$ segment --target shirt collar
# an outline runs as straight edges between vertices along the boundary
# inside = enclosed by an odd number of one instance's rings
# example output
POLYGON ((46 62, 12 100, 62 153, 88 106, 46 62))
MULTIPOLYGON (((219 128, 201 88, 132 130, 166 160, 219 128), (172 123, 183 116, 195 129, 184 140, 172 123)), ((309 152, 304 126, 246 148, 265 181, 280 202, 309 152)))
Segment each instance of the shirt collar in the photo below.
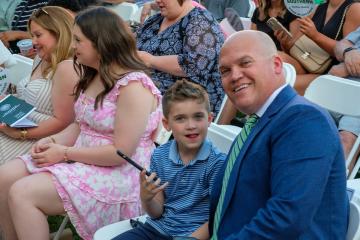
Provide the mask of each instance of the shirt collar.
POLYGON ((262 117, 267 109, 277 96, 281 91, 281 90, 285 88, 288 84, 284 84, 274 91, 266 101, 260 108, 256 113, 256 114, 258 117, 262 117))
MULTIPOLYGON (((196 161, 202 161, 208 159, 209 156, 211 151, 211 143, 206 139, 205 139, 198 152, 194 159, 190 161, 191 162, 187 165, 191 165, 195 164, 196 161)), ((174 139, 170 144, 169 158, 173 163, 177 164, 184 165, 183 161, 181 160, 180 155, 177 148, 177 143, 174 139)))

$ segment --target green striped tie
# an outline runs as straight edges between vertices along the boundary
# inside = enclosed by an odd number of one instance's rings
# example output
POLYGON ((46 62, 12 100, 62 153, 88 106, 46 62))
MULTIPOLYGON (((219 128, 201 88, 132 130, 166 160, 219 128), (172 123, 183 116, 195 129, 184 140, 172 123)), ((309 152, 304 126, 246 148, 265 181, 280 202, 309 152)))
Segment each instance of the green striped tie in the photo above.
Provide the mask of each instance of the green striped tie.
POLYGON ((242 130, 238 136, 237 135, 236 141, 232 147, 225 171, 223 179, 221 192, 220 196, 216 210, 214 220, 213 231, 213 235, 211 239, 212 240, 217 240, 217 233, 219 226, 224 200, 228 184, 228 182, 231 172, 236 161, 238 155, 243 145, 246 140, 252 129, 256 123, 259 117, 255 114, 252 114, 247 120, 242 130))

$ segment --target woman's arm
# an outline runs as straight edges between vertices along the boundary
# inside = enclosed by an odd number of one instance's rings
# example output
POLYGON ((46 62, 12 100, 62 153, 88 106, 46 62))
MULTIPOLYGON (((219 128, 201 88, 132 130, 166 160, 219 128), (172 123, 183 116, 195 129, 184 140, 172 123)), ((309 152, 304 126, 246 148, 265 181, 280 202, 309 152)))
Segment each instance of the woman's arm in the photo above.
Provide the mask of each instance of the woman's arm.
MULTIPOLYGON (((119 88, 120 93, 117 102, 117 109, 115 118, 114 137, 114 144, 108 145, 76 148, 52 143, 48 143, 42 147, 41 152, 32 154, 33 160, 39 167, 51 165, 68 159, 73 161, 100 166, 113 166, 122 164, 126 161, 122 159, 116 154, 116 149, 120 149, 125 154, 129 156, 133 155, 146 128, 150 114, 156 108, 157 102, 153 94, 139 82, 131 82, 126 86, 119 88)), ((62 132, 53 136, 55 141, 64 144, 66 137, 70 134, 71 127, 62 132)))
MULTIPOLYGON (((336 45, 336 40, 332 39, 317 31, 314 24, 310 18, 299 19, 300 25, 300 30, 319 45, 322 48, 330 54, 330 55, 335 56, 334 50, 336 45)), ((359 16, 360 8, 360 3, 353 3, 349 8, 346 14, 345 21, 343 27, 343 36, 345 36, 356 29, 359 25, 360 21, 360 14, 359 16)))
MULTIPOLYGON (((72 95, 74 86, 78 80, 78 76, 74 70, 72 63, 72 61, 64 61, 59 63, 52 80, 53 82, 53 86, 51 92, 51 98, 53 109, 53 116, 46 120, 39 122, 37 127, 27 129, 26 138, 31 139, 39 139, 53 134, 60 131, 73 121, 74 117, 74 112, 73 108, 74 102, 74 98, 72 95)), ((13 128, 6 126, 1 126, 0 131, 9 136, 13 138, 17 139, 21 138, 21 130, 17 128, 13 128)))
POLYGON ((74 96, 72 96, 75 84, 76 84, 79 78, 74 69, 72 61, 64 61, 59 63, 53 77, 53 86, 51 92, 51 98, 53 109, 53 116, 46 120, 40 122, 36 128, 32 128, 28 129, 27 137, 36 139, 45 137, 60 131, 70 124, 74 119, 74 96))
POLYGON ((186 75, 182 69, 181 68, 178 62, 178 57, 177 55, 173 55, 155 56, 147 52, 143 51, 138 51, 138 53, 143 62, 150 68, 152 68, 160 71, 169 73, 173 75, 178 76, 185 77, 186 75))
POLYGON ((122 152, 128 156, 132 156, 135 152, 141 137, 145 131, 150 114, 155 108, 157 102, 153 94, 139 82, 131 82, 126 86, 119 88, 120 93, 117 102, 117 108, 114 131, 114 145, 110 145, 87 148, 69 148, 67 152, 68 158, 75 161, 102 166, 111 166, 118 165, 124 162, 116 153, 116 149, 121 149, 122 152))

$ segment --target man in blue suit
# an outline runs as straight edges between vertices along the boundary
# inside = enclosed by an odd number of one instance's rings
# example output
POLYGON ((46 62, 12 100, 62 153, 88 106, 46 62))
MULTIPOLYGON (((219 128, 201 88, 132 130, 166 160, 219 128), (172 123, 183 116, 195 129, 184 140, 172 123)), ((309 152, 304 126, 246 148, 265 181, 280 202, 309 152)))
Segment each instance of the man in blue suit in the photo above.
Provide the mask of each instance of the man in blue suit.
POLYGON ((247 239, 251 240, 262 239, 286 240, 301 239, 345 239, 348 219, 348 202, 346 190, 345 162, 336 127, 328 113, 296 94, 290 86, 286 85, 282 69, 282 62, 271 39, 265 33, 252 31, 241 31, 232 36, 225 42, 220 55, 220 68, 223 86, 229 98, 240 111, 250 115, 256 114, 258 119, 253 128, 247 128, 241 139, 235 140, 228 156, 224 177, 219 177, 218 184, 212 195, 209 227, 211 239, 247 239), (227 166, 232 162, 232 154, 234 159, 232 167, 227 166))

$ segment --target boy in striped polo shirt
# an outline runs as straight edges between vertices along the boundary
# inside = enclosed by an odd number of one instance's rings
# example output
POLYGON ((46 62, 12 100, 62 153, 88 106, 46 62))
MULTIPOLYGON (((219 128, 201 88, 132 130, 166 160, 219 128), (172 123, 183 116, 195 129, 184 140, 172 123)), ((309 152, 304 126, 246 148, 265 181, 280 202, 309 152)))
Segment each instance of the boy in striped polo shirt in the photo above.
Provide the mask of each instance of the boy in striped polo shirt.
POLYGON ((156 149, 152 156, 150 169, 152 173, 148 178, 143 170, 140 176, 141 191, 140 195, 143 208, 149 216, 146 223, 115 237, 116 240, 155 239, 172 239, 177 236, 191 236, 196 237, 198 233, 207 228, 207 223, 209 216, 209 195, 214 183, 217 179, 217 173, 222 168, 226 155, 220 152, 206 137, 208 127, 212 120, 208 95, 202 87, 186 80, 180 80, 167 90, 162 100, 164 117, 163 124, 165 128, 173 133, 174 139, 156 149), (154 176, 158 176, 157 180, 153 182, 154 176))

